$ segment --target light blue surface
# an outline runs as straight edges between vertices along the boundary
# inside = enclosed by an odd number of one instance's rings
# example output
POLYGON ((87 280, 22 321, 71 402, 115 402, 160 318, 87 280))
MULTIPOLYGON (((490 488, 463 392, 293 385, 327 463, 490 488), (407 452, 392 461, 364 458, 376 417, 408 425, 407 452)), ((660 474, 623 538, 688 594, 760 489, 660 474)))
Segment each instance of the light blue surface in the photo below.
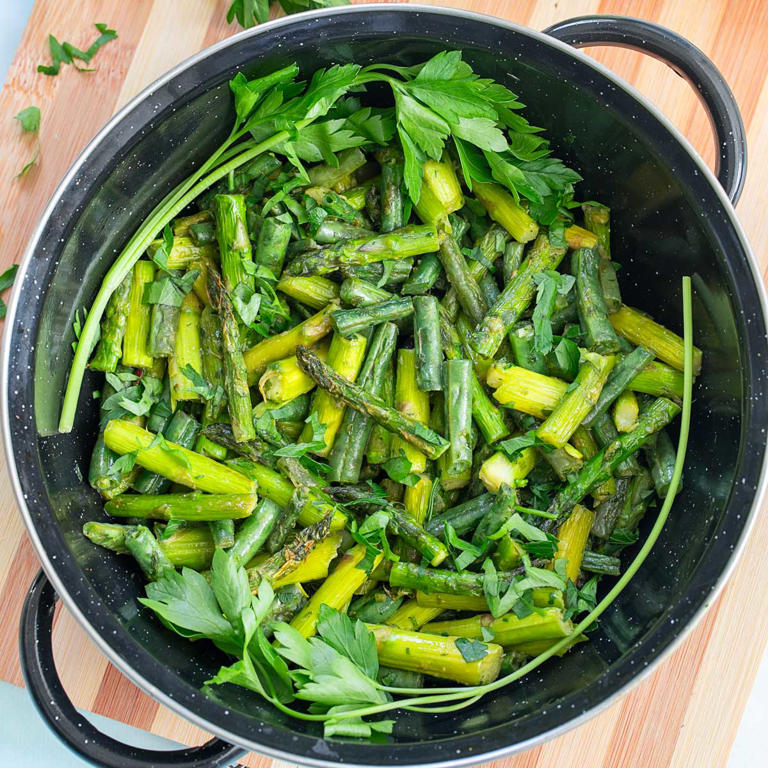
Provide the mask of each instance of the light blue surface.
MULTIPOLYGON (((86 768, 90 765, 61 744, 49 729, 38 713, 25 689, 0 681, 0 766, 31 768, 86 768)), ((100 730, 118 740, 131 745, 158 750, 178 749, 179 744, 105 717, 87 713, 88 719, 100 730)))
POLYGON ((35 0, 0 0, 0 83, 5 83, 7 72, 19 43, 29 15, 35 0))

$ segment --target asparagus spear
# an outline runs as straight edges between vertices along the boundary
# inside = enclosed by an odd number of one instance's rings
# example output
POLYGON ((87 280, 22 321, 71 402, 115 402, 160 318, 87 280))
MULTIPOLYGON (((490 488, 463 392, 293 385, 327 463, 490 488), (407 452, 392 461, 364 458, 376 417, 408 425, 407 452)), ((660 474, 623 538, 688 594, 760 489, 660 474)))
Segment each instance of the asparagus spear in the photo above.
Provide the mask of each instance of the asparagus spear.
POLYGON ((519 618, 511 612, 495 620, 491 614, 483 614, 463 619, 454 619, 446 621, 430 622, 423 627, 422 631, 435 634, 481 639, 483 635, 483 629, 492 633, 492 641, 503 647, 515 646, 522 643, 566 637, 572 633, 573 627, 571 620, 564 620, 561 610, 557 608, 544 608, 523 618, 519 618))
POLYGON ((638 347, 621 359, 613 368, 605 384, 595 405, 583 420, 583 424, 587 427, 591 426, 598 417, 605 413, 615 400, 628 386, 635 377, 653 359, 653 353, 642 347, 638 347))
POLYGON ((438 391, 442 389, 442 358, 440 328, 439 305, 437 298, 433 296, 417 296, 413 301, 414 313, 414 348, 416 360, 416 382, 419 389, 426 392, 433 391, 438 391))
POLYGON ((130 291, 129 308, 123 340, 122 363, 127 366, 145 368, 151 367, 153 361, 148 349, 151 311, 151 306, 143 303, 144 287, 155 279, 155 267, 152 262, 141 260, 134 265, 130 291))
MULTIPOLYGON (((392 455, 392 445, 394 438, 393 434, 387 429, 379 424, 374 424, 367 444, 365 454, 366 460, 370 465, 381 464, 389 459, 392 455)), ((380 397, 386 406, 394 406, 395 388, 395 371, 393 362, 390 358, 381 388, 380 397)), ((337 411, 343 413, 343 409, 339 409, 331 395, 323 390, 320 390, 330 399, 337 411)))
POLYGON ((501 404, 540 419, 545 419, 564 397, 568 388, 568 383, 554 377, 541 375, 517 366, 507 366, 500 364, 495 364, 489 367, 487 374, 487 383, 495 388, 494 397, 501 404))
POLYGON ((302 346, 297 349, 297 359, 300 367, 321 387, 342 403, 370 417, 417 448, 429 458, 435 459, 447 450, 448 444, 445 439, 417 421, 384 404, 379 396, 369 393, 361 386, 349 382, 324 363, 308 348, 302 346))
POLYGON ((387 261, 386 266, 382 261, 366 265, 342 265, 340 271, 345 278, 354 277, 377 285, 383 281, 385 287, 389 289, 406 281, 411 273, 413 262, 412 258, 393 261, 387 261))
POLYGON ((487 643, 484 657, 474 661, 466 661, 456 643, 456 637, 444 637, 382 625, 367 625, 375 639, 380 663, 387 667, 423 672, 430 675, 472 685, 479 685, 491 682, 498 677, 503 655, 502 648, 494 643, 487 643))
MULTIPOLYGON (((666 497, 674 471, 676 452, 671 440, 666 431, 661 430, 656 436, 652 446, 647 446, 646 455, 657 496, 662 499, 666 497)), ((682 487, 678 485, 678 492, 682 487)))
MULTIPOLYGON (((312 596, 307 604, 295 617, 291 622, 291 626, 300 632, 303 636, 308 637, 315 634, 320 606, 324 604, 341 611, 367 577, 367 571, 357 567, 366 555, 367 551, 365 546, 357 545, 342 556, 333 571, 312 596)), ((373 568, 381 561, 383 555, 377 555, 374 559, 373 568)))
POLYGON ((245 564, 258 553, 263 546, 276 523, 282 514, 282 508, 273 501, 267 498, 262 498, 254 512, 240 527, 235 536, 235 541, 230 550, 230 554, 238 564, 245 564))
POLYGON ((377 158, 381 166, 380 194, 381 200, 381 231, 388 232, 399 229, 404 225, 403 216, 403 206, 402 191, 404 166, 402 152, 398 149, 390 147, 377 153, 377 158))
POLYGON ((225 402, 225 395, 222 338, 221 325, 217 316, 210 307, 205 307, 201 312, 200 330, 202 373, 203 377, 213 390, 213 396, 205 400, 203 416, 203 424, 213 424, 219 417, 225 402))
POLYGON ((564 235, 568 248, 574 250, 582 248, 592 249, 596 247, 598 243, 598 239, 596 235, 585 228, 575 225, 571 225, 565 229, 564 235))
POLYGON ((315 344, 331 332, 332 328, 330 314, 338 305, 330 304, 314 315, 291 329, 263 340, 246 351, 243 356, 248 373, 248 384, 252 385, 256 383, 270 362, 289 357, 294 354, 299 345, 311 345, 315 344))
POLYGON ((438 162, 429 158, 422 164, 422 184, 418 202, 414 205, 418 217, 426 224, 435 225, 440 219, 461 208, 464 203, 461 187, 452 164, 448 158, 438 162))
POLYGON ((288 264, 286 274, 295 276, 304 275, 327 274, 345 266, 366 266, 386 260, 400 260, 438 250, 438 240, 436 232, 432 227, 424 225, 410 225, 397 230, 368 237, 344 240, 315 252, 305 252, 288 264))
POLYGON ((489 610, 487 602, 484 596, 480 595, 462 595, 447 593, 430 593, 416 590, 416 602, 420 607, 434 609, 443 612, 452 610, 461 611, 469 611, 476 612, 489 610))
POLYGON ((139 426, 121 419, 112 419, 104 430, 104 438, 106 445, 120 455, 136 451, 136 463, 173 481, 194 489, 215 493, 253 494, 256 490, 255 483, 240 473, 220 463, 189 450, 175 443, 167 442, 158 444, 154 435, 139 426))
POLYGON ((133 531, 126 533, 124 541, 126 549, 135 559, 149 581, 155 581, 160 579, 168 572, 173 570, 173 565, 160 547, 152 532, 144 526, 138 524, 133 531))
POLYGON ((593 250, 582 248, 573 252, 571 266, 572 274, 576 277, 577 304, 584 341, 588 349, 603 354, 610 354, 619 351, 619 341, 609 319, 608 312, 599 277, 600 256, 593 250))
MULTIPOLYGON (((216 246, 208 245, 198 245, 188 235, 174 232, 173 245, 168 253, 165 268, 169 270, 183 269, 188 267, 194 262, 204 258, 214 258, 217 252, 216 246)), ((147 249, 147 255, 154 260, 156 252, 164 248, 164 242, 161 238, 151 243, 147 249)))
POLYGON ((622 435, 616 440, 604 448, 593 458, 586 463, 577 477, 560 491, 550 506, 549 512, 561 516, 568 512, 577 504, 596 486, 605 481, 612 475, 618 464, 633 454, 654 434, 671 422, 680 412, 680 407, 666 398, 658 398, 641 414, 636 428, 631 432, 622 435))
MULTIPOLYGON (((264 400, 273 403, 287 403, 311 391, 315 386, 315 382, 301 370, 298 364, 296 355, 282 360, 275 361, 268 364, 258 383, 259 390, 264 400)), ((326 360, 329 346, 324 338, 314 349, 320 360, 326 360)))
POLYGON ((279 552, 268 557, 262 553, 250 562, 248 571, 249 581, 252 585, 264 577, 268 578, 274 587, 310 582, 324 579, 328 576, 330 565, 335 560, 343 535, 339 532, 327 534, 328 520, 324 519, 298 532, 293 540, 279 552))
POLYGON ((345 336, 360 333, 371 327, 385 322, 398 320, 409 317, 413 314, 414 309, 412 300, 408 298, 395 298, 383 302, 346 310, 336 310, 331 313, 331 319, 335 330, 345 336))
POLYGON ((621 573, 621 562, 619 558, 587 550, 584 551, 581 565, 582 571, 603 575, 618 577, 621 573))
POLYGON ((500 488, 504 485, 515 487, 529 475, 538 460, 538 454, 534 448, 525 448, 511 460, 501 451, 496 452, 482 463, 479 474, 479 478, 488 491, 495 494, 499 492, 500 488))
MULTIPOLYGON (((592 430, 597 441, 601 447, 606 447, 620 437, 618 432, 612 420, 606 413, 597 419, 593 425, 592 430)), ((627 477, 635 475, 641 472, 641 468, 635 456, 631 455, 617 465, 614 474, 618 477, 627 477)))
POLYGON ((181 312, 180 307, 170 304, 157 303, 151 305, 150 325, 148 351, 154 357, 169 357, 175 353, 175 338, 181 312))
POLYGON ((439 257, 435 253, 430 253, 422 256, 416 269, 411 276, 402 286, 400 292, 404 295, 422 295, 428 293, 434 286, 443 271, 442 265, 439 257))
POLYGON ((433 480, 427 475, 421 475, 418 480, 414 485, 406 487, 404 491, 403 504, 406 510, 420 525, 424 526, 428 511, 430 498, 433 486, 433 480))
MULTIPOLYGON (((327 357, 327 362, 338 374, 351 381, 355 382, 363 362, 367 343, 366 336, 357 335, 346 338, 336 332, 331 341, 327 357)), ((323 390, 317 390, 314 395, 311 408, 311 414, 316 414, 318 422, 325 427, 323 438, 325 445, 323 449, 315 451, 317 455, 328 456, 332 447, 343 418, 344 410, 340 408, 330 394, 323 390)), ((311 437, 311 428, 307 423, 301 437, 302 442, 308 442, 311 437)))
POLYGON ((217 312, 221 329, 222 345, 222 354, 225 387, 227 395, 227 406, 234 437, 237 443, 252 440, 256 437, 251 413, 252 405, 248 382, 248 374, 240 345, 240 333, 231 300, 224 288, 221 278, 215 270, 211 269, 208 276, 208 289, 213 307, 217 312))
POLYGON ((428 521, 425 527, 432 534, 442 539, 445 534, 445 524, 449 523, 458 535, 462 536, 473 530, 494 505, 494 496, 488 493, 484 493, 447 510, 428 521))
POLYGON ((269 612, 260 625, 265 635, 268 639, 272 637, 276 624, 283 622, 289 622, 303 607, 307 601, 307 596, 300 584, 292 584, 281 587, 275 591, 275 599, 269 612))
POLYGON ((447 395, 445 399, 445 419, 449 441, 449 445, 445 455, 445 466, 441 473, 441 486, 449 490, 466 486, 471 478, 473 447, 471 431, 472 407, 472 392, 471 381, 473 373, 471 361, 466 360, 447 360, 444 364, 445 387, 447 395))
POLYGON ((627 386, 634 391, 651 395, 657 397, 667 397, 681 402, 683 389, 683 374, 664 364, 654 360, 649 363, 640 371, 634 377, 627 386))
MULTIPOLYGON (((252 291, 254 287, 254 280, 246 265, 253 265, 252 248, 247 229, 245 199, 243 195, 231 194, 219 194, 214 197, 213 206, 221 264, 221 275, 226 292, 231 295, 242 282, 252 291)), ((209 292, 212 284, 209 279, 209 292)))
MULTIPOLYGON (((332 469, 330 478, 337 482, 355 483, 359 478, 362 462, 374 422, 369 416, 354 409, 347 409, 344 413, 341 425, 329 457, 329 463, 332 469)), ((357 381, 360 387, 372 395, 379 395, 382 391, 384 379, 393 354, 397 337, 397 327, 390 323, 386 323, 377 327, 370 341, 363 366, 357 381)), ((333 394, 328 394, 336 401, 333 394)))
POLYGON ((320 310, 339 299, 339 287, 335 282, 320 276, 310 276, 308 277, 282 277, 276 286, 277 290, 313 309, 320 310))
POLYGON ((110 516, 121 517, 166 520, 175 519, 179 520, 202 521, 243 518, 249 516, 256 506, 256 495, 182 493, 153 495, 143 494, 122 494, 107 502, 104 509, 110 516))
POLYGON ((572 390, 567 393, 536 431, 537 435, 544 441, 556 448, 562 448, 597 402, 601 391, 614 364, 615 358, 592 353, 584 353, 583 360, 572 390))
POLYGON ((369 282, 358 278, 347 278, 342 284, 339 291, 339 297, 346 304, 356 307, 363 307, 389 301, 395 297, 392 293, 369 282))
POLYGON ((475 323, 480 323, 487 310, 487 305, 482 292, 456 240, 446 225, 446 220, 442 219, 438 224, 438 230, 440 241, 439 257, 449 282, 454 290, 458 301, 467 316, 475 323))
POLYGON ((479 355, 490 358, 494 357, 505 336, 530 304, 536 292, 534 276, 538 272, 557 269, 564 255, 563 249, 551 246, 548 236, 544 234, 538 237, 531 248, 527 257, 514 276, 507 284, 497 300, 482 319, 472 337, 472 344, 479 355))
POLYGON ((637 399, 634 393, 630 390, 626 390, 619 395, 613 405, 613 417, 614 423, 618 431, 623 433, 631 431, 636 425, 639 412, 639 407, 637 399))
POLYGON ((403 597, 394 597, 383 591, 377 590, 353 601, 349 609, 350 618, 369 623, 384 623, 394 614, 403 602, 403 597))
MULTIPOLYGON (((622 305, 618 311, 610 315, 610 321, 616 332, 637 346, 644 346, 656 355, 661 360, 679 371, 683 371, 683 339, 676 334, 635 309, 622 305)), ((693 367, 694 375, 698 375, 701 369, 702 353, 699 348, 694 347, 693 358, 693 367)))
MULTIPOLYGON (((599 447, 590 430, 582 425, 575 431, 571 437, 571 443, 576 450, 581 453, 583 459, 588 460, 594 457, 599 452, 599 447)), ((617 485, 612 477, 604 483, 594 488, 591 492, 593 499, 598 503, 603 502, 615 495, 617 491, 617 485)))
POLYGON ((409 599, 402 603, 400 607, 384 622, 390 626, 414 631, 418 630, 425 624, 432 621, 444 612, 442 608, 420 606, 415 599, 409 599))
POLYGON ((108 372, 115 372, 122 355, 123 340, 131 306, 132 275, 130 272, 120 284, 108 303, 101 324, 101 332, 98 346, 89 366, 94 370, 108 372))
POLYGON ((208 522, 208 524, 214 544, 215 548, 229 549, 233 546, 235 539, 235 525, 233 519, 223 519, 208 522))
POLYGON ((503 283, 507 284, 517 272, 523 260, 524 250, 525 247, 523 243, 513 241, 506 244, 503 255, 502 266, 502 271, 503 283))
POLYGON ((171 390, 171 400, 173 405, 180 401, 200 400, 201 396, 193 389, 194 385, 184 372, 189 366, 200 374, 203 366, 202 361, 200 326, 202 306, 194 293, 189 293, 183 300, 180 308, 179 321, 176 333, 174 354, 168 358, 168 371, 171 390))
POLYGON ((483 205, 492 219, 500 224, 519 242, 524 243, 535 239, 538 233, 538 226, 523 208, 517 204, 510 194, 499 185, 487 183, 473 183, 473 192, 477 198, 483 205))
POLYGON ((393 533, 401 538, 407 545, 412 547, 433 566, 440 565, 447 557, 449 553, 445 545, 436 537, 426 531, 413 517, 392 506, 388 506, 386 510, 390 520, 389 525, 393 533))
POLYGON ((255 252, 252 260, 258 265, 265 267, 270 270, 273 275, 277 277, 281 273, 292 231, 290 225, 280 221, 273 217, 266 217, 263 222, 259 231, 255 252))
POLYGON ((611 261, 610 238, 610 209, 602 205, 586 203, 582 206, 586 229, 595 234, 597 239, 596 247, 600 256, 599 277, 602 290, 608 310, 613 313, 621 307, 621 296, 615 269, 611 261))
MULTIPOLYGON (((593 536, 603 539, 608 539, 616 526, 616 522, 621 512, 631 482, 629 478, 618 478, 615 482, 614 494, 600 502, 595 509, 594 519, 590 531, 593 536)), ((596 496, 593 491, 593 498, 596 496)))
MULTIPOLYGON (((394 587, 402 587, 419 590, 423 592, 435 592, 459 595, 483 596, 484 574, 467 571, 458 572, 446 570, 427 568, 411 563, 397 562, 392 565, 389 577, 389 584, 394 587)), ((500 589, 505 591, 516 578, 515 573, 507 573, 503 572, 498 574, 500 589)))
MULTIPOLYGON (((424 426, 429 422, 430 404, 428 394, 420 390, 417 385, 416 356, 414 350, 400 349, 397 354, 397 366, 394 396, 394 406, 398 412, 424 426)), ((397 457, 402 450, 411 465, 411 471, 415 473, 423 473, 426 469, 426 454, 404 439, 399 437, 393 437, 391 446, 392 454, 397 457)), ((391 431, 387 424, 382 424, 385 428, 391 431)))

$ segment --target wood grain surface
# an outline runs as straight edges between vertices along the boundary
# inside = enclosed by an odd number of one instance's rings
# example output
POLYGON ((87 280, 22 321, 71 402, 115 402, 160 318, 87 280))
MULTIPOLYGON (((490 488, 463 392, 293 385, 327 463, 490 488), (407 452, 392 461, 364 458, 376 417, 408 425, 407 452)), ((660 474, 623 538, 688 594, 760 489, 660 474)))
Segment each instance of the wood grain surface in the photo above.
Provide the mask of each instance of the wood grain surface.
MULTIPOLYGON (((83 147, 112 114, 146 84, 188 56, 236 31, 224 20, 229 0, 37 0, 0 97, 0 271, 19 259, 36 222, 56 184, 83 147), (83 48, 94 38, 93 21, 106 22, 118 31, 119 39, 103 48, 93 60, 97 70, 86 75, 66 66, 57 78, 38 75, 35 66, 48 60, 47 37, 50 32, 83 48), (12 116, 31 103, 42 107, 40 162, 23 179, 13 178, 35 151, 35 138, 23 134, 12 116)), ((497 763, 505 768, 598 768, 688 766, 707 768, 725 765, 768 637, 768 521, 762 513, 736 571, 720 597, 680 648, 628 695, 578 729, 533 750, 497 763)), ((768 224, 764 170, 768 165, 768 2, 761 0, 442 0, 441 4, 493 14, 538 29, 565 18, 589 13, 626 14, 658 22, 683 34, 711 56, 735 92, 749 134, 750 170, 738 210, 764 274, 768 258, 768 224)), ((60 674, 76 705, 182 742, 198 744, 208 737, 139 691, 106 662, 68 613, 60 611, 55 622, 55 643, 60 674)), ((39 565, 15 507, 8 477, 3 465, 0 486, 0 679, 22 685, 17 652, 17 626, 22 600, 39 565)), ((590 53, 641 90, 686 134, 708 163, 714 161, 713 140, 703 110, 687 85, 660 63, 619 49, 592 49, 590 53)), ((271 761, 252 754, 245 762, 248 766, 267 766, 271 761)))

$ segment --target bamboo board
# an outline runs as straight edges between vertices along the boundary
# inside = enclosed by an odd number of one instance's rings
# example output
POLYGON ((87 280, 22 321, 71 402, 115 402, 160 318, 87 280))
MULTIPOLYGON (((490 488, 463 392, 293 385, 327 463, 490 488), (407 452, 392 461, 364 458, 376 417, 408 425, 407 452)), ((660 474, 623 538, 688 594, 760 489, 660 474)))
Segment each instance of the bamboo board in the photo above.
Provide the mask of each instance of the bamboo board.
MULTIPOLYGON (((224 21, 229 0, 83 0, 73 3, 37 0, 0 96, 0 199, 4 202, 0 224, 0 270, 19 260, 34 226, 56 184, 82 148, 112 114, 145 85, 184 58, 236 31, 224 21), (94 21, 105 21, 119 32, 119 40, 104 47, 93 61, 98 71, 85 75, 65 66, 55 79, 36 74, 36 64, 47 61, 47 34, 85 48, 94 37, 94 21), (31 103, 42 107, 41 152, 37 166, 21 180, 13 177, 34 152, 34 139, 23 135, 12 116, 31 103)), ((684 644, 655 672, 614 705, 584 725, 547 744, 494 764, 504 768, 617 768, 725 765, 768 637, 768 520, 759 518, 746 551, 726 589, 684 644)), ((763 212, 768 199, 761 170, 768 167, 768 70, 764 45, 768 37, 768 2, 757 0, 446 0, 438 3, 493 14, 539 29, 559 20, 588 13, 626 14, 658 22, 684 34, 712 58, 736 93, 748 132, 751 170, 738 211, 765 275, 768 258, 768 219, 763 212)), ((60 610, 54 627, 57 662, 65 685, 76 705, 187 744, 202 743, 208 736, 141 693, 108 664, 68 614, 60 610)), ((0 679, 21 685, 16 632, 21 605, 38 564, 14 504, 9 478, 3 467, 0 480, 0 679)), ((598 59, 639 88, 683 131, 710 165, 714 157, 713 141, 702 109, 686 84, 658 62, 616 49, 592 50, 598 59)), ((250 766, 268 766, 270 760, 252 755, 243 762, 250 766)))

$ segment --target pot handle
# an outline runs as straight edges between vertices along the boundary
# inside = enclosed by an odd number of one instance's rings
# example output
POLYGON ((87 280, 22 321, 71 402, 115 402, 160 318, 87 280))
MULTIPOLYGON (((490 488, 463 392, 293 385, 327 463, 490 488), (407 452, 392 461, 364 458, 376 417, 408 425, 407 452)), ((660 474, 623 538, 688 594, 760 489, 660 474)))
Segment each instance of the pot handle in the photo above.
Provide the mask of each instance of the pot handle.
POLYGON ((99 731, 82 715, 77 711, 63 688, 55 666, 52 643, 52 629, 55 604, 58 598, 42 569, 33 582, 24 603, 20 625, 20 658, 24 680, 36 707, 49 727, 65 745, 91 763, 106 768, 215 768, 232 765, 247 751, 215 737, 199 746, 167 751, 138 748, 122 743, 99 731))
POLYGON ((557 23, 544 30, 546 34, 578 48, 596 45, 618 46, 645 53, 667 64, 696 90, 710 120, 717 141, 718 155, 715 168, 715 173, 721 185, 733 203, 737 202, 741 194, 746 174, 747 162, 746 134, 737 102, 725 79, 712 62, 701 50, 681 35, 657 24, 632 17, 596 15, 579 17, 557 23))

